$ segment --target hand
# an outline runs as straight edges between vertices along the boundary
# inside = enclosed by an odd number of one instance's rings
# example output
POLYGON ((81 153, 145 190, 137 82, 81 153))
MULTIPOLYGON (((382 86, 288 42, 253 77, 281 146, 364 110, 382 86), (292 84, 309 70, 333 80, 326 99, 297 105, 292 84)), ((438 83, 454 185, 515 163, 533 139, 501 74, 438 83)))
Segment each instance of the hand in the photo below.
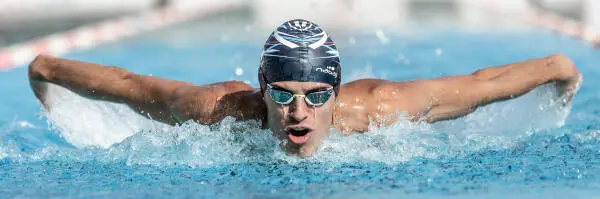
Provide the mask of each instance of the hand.
POLYGON ((39 100, 45 109, 49 110, 49 106, 46 97, 48 88, 47 77, 48 72, 51 72, 47 69, 46 56, 41 55, 35 58, 29 66, 28 74, 30 85, 35 95, 39 100))
POLYGON ((557 80, 556 84, 561 98, 563 101, 564 105, 568 104, 572 99, 573 95, 577 92, 583 80, 582 76, 573 63, 567 58, 563 56, 558 56, 552 61, 556 62, 556 72, 558 72, 557 80))
POLYGON ((574 95, 579 89, 583 80, 581 74, 576 74, 578 75, 574 78, 566 81, 561 81, 557 82, 557 86, 561 100, 563 100, 563 105, 566 105, 570 103, 574 95))

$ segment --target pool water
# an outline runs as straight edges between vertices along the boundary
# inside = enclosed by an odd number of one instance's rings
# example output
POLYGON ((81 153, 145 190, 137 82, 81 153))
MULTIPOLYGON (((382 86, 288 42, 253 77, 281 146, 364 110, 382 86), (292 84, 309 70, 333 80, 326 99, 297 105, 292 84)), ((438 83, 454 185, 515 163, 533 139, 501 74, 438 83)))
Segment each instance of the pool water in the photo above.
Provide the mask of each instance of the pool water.
MULTIPOLYGON (((385 78, 398 81, 469 73, 481 68, 560 53, 572 58, 584 76, 585 81, 569 107, 559 107, 552 85, 545 85, 517 99, 487 106, 464 118, 431 124, 414 124, 401 120, 388 127, 371 129, 368 133, 345 136, 333 129, 314 156, 306 159, 285 156, 267 130, 261 130, 255 122, 240 123, 227 119, 216 125, 210 126, 188 123, 174 127, 150 121, 132 112, 123 105, 89 100, 77 96, 61 88, 53 87, 50 94, 53 111, 48 113, 42 110, 29 88, 24 67, 0 73, 0 194, 5 198, 134 198, 163 197, 186 198, 397 198, 401 197, 422 198, 452 197, 457 198, 591 198, 600 194, 600 117, 599 92, 600 52, 579 41, 541 30, 507 31, 468 31, 446 30, 406 34, 392 30, 332 32, 342 56, 344 82, 367 77, 385 78)), ((202 84, 227 80, 241 80, 257 86, 256 70, 260 49, 268 32, 240 23, 216 30, 211 26, 191 23, 87 50, 71 53, 63 57, 110 65, 121 66, 136 73, 165 77, 202 84)))

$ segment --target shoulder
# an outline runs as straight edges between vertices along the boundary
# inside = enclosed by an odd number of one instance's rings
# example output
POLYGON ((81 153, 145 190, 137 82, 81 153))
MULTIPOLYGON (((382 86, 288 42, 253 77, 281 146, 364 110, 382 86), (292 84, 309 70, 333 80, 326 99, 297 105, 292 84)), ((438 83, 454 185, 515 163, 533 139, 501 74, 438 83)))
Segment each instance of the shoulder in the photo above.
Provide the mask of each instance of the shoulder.
POLYGON ((340 87, 340 95, 344 96, 347 95, 363 95, 371 93, 381 85, 389 83, 391 81, 380 79, 360 79, 358 80, 352 81, 345 84, 340 87))
POLYGON ((173 91, 168 102, 169 107, 178 118, 182 121, 190 119, 198 120, 201 123, 212 123, 214 119, 213 116, 218 103, 223 97, 234 95, 237 93, 245 93, 245 91, 250 91, 254 90, 251 86, 239 81, 229 81, 225 82, 222 82, 205 85, 184 84, 180 86, 173 91))
POLYGON ((406 112, 413 116, 417 116, 423 113, 427 108, 430 103, 431 99, 430 93, 432 85, 437 83, 427 80, 414 80, 403 82, 396 82, 387 80, 374 79, 359 80, 346 84, 340 92, 340 99, 344 102, 363 102, 365 109, 369 114, 374 114, 384 115, 393 114, 402 111, 406 112))
POLYGON ((229 81, 225 82, 214 83, 205 85, 186 84, 179 86, 173 91, 172 96, 173 100, 178 100, 192 98, 211 98, 224 95, 235 92, 247 90, 252 90, 253 88, 249 85, 245 83, 238 81, 229 81))
POLYGON ((392 81, 380 79, 362 79, 353 81, 343 85, 340 92, 341 95, 347 95, 354 96, 358 95, 363 96, 367 96, 380 99, 392 98, 397 99, 399 95, 405 95, 417 92, 425 92, 425 88, 430 88, 436 84, 434 81, 421 79, 414 80, 402 82, 392 81))

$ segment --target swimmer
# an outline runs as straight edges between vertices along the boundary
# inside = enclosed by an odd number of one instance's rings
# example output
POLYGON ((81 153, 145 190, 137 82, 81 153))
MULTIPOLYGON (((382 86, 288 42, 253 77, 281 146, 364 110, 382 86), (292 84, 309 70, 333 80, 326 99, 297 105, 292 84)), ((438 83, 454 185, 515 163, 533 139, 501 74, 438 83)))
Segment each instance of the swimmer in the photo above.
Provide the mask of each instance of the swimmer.
POLYGON ((341 85, 341 68, 339 54, 331 37, 318 25, 306 20, 296 19, 284 23, 271 33, 264 46, 258 69, 259 89, 239 81, 231 81, 202 85, 150 76, 138 75, 121 68, 40 55, 30 63, 28 75, 33 92, 48 111, 52 109, 46 99, 47 83, 59 85, 87 98, 126 104, 135 111, 154 120, 173 125, 192 120, 201 124, 214 124, 229 116, 241 121, 252 120, 261 122, 264 128, 270 129, 274 137, 282 141, 282 147, 288 154, 303 157, 311 156, 328 132, 331 125, 345 134, 367 132, 370 122, 377 126, 389 125, 400 119, 407 119, 414 122, 433 122, 457 118, 473 112, 476 108, 495 102, 516 98, 545 83, 555 83, 557 89, 568 104, 576 91, 582 77, 570 59, 563 55, 552 55, 500 66, 481 69, 471 74, 398 82, 379 79, 361 79, 341 85))

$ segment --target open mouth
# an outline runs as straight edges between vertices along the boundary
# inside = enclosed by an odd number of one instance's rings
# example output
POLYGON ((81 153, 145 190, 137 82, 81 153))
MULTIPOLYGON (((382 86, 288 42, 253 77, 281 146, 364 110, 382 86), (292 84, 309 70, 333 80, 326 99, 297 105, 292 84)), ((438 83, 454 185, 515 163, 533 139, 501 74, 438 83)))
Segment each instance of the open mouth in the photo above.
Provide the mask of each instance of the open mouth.
POLYGON ((291 141, 296 144, 302 144, 307 142, 311 135, 312 129, 310 129, 302 127, 296 127, 294 128, 286 128, 286 133, 287 133, 290 140, 291 141))

